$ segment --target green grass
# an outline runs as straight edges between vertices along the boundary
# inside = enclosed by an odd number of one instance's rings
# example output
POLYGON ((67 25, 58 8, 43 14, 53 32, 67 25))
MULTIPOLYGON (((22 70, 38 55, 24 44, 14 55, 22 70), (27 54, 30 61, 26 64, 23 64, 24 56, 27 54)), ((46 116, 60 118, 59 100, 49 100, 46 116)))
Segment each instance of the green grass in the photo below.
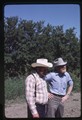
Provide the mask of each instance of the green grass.
MULTIPOLYGON (((5 79, 5 100, 10 100, 19 98, 24 99, 25 99, 25 80, 26 78, 22 76, 18 77, 20 78, 15 77, 13 78, 9 78, 5 79)), ((79 78, 75 75, 77 74, 71 73, 70 74, 72 78, 74 83, 73 92, 80 92, 81 88, 81 82, 80 78, 79 78)))
POLYGON ((16 99, 18 97, 24 98, 25 96, 25 78, 23 77, 19 78, 9 78, 6 80, 5 81, 5 99, 11 100, 12 99, 16 99))

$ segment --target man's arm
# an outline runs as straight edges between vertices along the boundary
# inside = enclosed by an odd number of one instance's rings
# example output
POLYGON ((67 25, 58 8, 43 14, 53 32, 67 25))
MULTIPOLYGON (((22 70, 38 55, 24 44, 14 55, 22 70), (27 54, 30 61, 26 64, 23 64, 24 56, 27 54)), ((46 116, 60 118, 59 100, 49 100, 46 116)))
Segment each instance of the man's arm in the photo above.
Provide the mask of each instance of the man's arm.
POLYGON ((25 90, 26 94, 26 99, 30 109, 33 116, 34 117, 39 117, 39 115, 36 108, 35 101, 35 81, 33 77, 34 76, 30 76, 26 78, 25 82, 26 92, 25 90))
POLYGON ((69 86, 66 94, 63 98, 62 96, 62 101, 60 102, 62 102, 66 101, 69 97, 72 91, 73 87, 73 85, 72 85, 70 86, 69 86))
POLYGON ((72 86, 69 86, 66 94, 68 97, 71 93, 73 88, 73 85, 71 85, 72 86))
POLYGON ((49 81, 52 79, 52 75, 51 74, 53 73, 47 73, 49 74, 45 75, 44 80, 49 81))

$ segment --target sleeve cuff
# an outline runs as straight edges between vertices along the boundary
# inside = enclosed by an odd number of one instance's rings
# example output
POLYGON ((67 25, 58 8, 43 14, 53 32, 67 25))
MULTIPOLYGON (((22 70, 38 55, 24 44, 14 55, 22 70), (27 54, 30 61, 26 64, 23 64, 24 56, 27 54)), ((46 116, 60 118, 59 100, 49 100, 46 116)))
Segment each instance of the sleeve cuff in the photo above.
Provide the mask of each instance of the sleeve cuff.
POLYGON ((35 115, 33 114, 38 114, 37 110, 36 109, 36 108, 32 110, 32 114, 35 115))

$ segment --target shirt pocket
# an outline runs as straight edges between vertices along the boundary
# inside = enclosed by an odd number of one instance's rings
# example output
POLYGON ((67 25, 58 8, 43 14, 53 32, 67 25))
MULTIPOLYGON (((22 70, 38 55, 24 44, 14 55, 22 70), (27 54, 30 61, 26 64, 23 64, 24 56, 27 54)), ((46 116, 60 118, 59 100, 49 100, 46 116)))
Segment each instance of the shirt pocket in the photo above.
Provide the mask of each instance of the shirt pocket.
POLYGON ((59 87, 59 84, 55 79, 52 84, 53 89, 57 89, 58 91, 59 87))
POLYGON ((67 83, 65 82, 63 82, 62 86, 64 90, 67 88, 67 83))
POLYGON ((45 87, 47 87, 45 82, 39 82, 39 84, 37 84, 37 91, 40 92, 44 91, 45 89, 45 87))

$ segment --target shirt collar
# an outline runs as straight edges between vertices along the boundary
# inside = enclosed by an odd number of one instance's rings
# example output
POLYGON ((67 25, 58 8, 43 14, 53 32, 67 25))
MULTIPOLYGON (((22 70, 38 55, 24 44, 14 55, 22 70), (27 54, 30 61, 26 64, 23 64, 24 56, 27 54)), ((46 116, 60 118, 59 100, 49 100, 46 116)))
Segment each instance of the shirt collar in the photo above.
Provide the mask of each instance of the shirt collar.
POLYGON ((41 78, 37 72, 34 74, 38 77, 43 79, 44 77, 45 76, 42 77, 41 78))
POLYGON ((58 73, 56 73, 56 76, 62 76, 60 75, 65 76, 66 76, 66 73, 62 74, 58 73))

